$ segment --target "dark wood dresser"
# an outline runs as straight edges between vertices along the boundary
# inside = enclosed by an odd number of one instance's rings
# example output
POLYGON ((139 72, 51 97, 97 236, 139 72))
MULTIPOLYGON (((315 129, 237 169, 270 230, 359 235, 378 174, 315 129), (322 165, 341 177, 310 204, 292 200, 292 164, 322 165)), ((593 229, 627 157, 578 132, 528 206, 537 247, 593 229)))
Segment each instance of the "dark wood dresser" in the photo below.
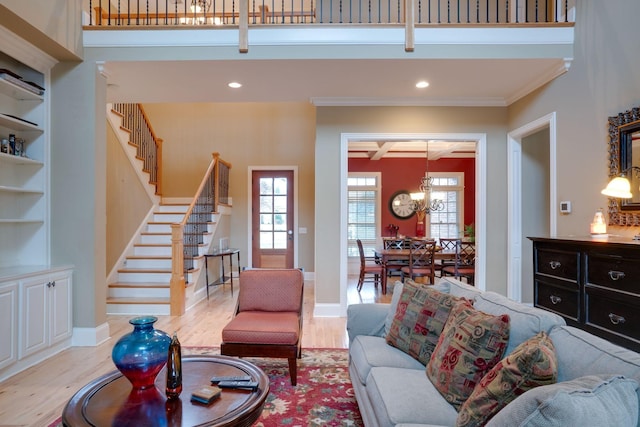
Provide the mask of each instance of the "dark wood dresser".
POLYGON ((628 238, 610 237, 588 237, 547 238, 535 237, 529 238, 533 243, 534 291, 534 306, 560 314, 570 326, 574 326, 636 351, 640 351, 640 242, 628 238))

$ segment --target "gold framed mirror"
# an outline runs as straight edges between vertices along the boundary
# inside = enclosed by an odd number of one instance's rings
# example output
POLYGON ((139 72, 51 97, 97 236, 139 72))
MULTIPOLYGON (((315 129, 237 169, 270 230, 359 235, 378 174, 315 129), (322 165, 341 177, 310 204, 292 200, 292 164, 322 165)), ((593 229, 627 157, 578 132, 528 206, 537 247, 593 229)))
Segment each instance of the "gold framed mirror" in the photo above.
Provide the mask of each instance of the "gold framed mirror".
POLYGON ((631 183, 632 199, 625 199, 609 198, 608 205, 609 224, 623 226, 640 226, 640 176, 634 171, 640 168, 640 107, 636 107, 608 118, 609 138, 609 179, 619 176, 624 172, 631 183))

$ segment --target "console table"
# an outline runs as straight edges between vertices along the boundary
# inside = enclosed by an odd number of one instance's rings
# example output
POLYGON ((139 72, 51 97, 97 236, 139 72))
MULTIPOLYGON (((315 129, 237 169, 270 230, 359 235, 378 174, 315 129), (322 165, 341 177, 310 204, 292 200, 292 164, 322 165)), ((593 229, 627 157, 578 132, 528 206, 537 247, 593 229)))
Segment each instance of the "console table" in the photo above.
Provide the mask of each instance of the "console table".
POLYGON ((233 296, 233 255, 236 254, 237 260, 238 276, 240 273, 240 250, 235 248, 229 248, 222 250, 216 250, 210 254, 204 254, 205 264, 205 276, 207 295, 207 300, 209 297, 209 286, 214 286, 223 285, 228 280, 230 280, 231 290, 233 296), (211 283, 209 282, 208 273, 208 257, 221 258, 222 272, 222 276, 217 280, 211 283), (224 261, 225 257, 229 257, 230 272, 229 276, 225 276, 225 263, 224 261))
POLYGON ((150 426, 154 425, 177 426, 251 426, 259 417, 269 392, 269 378, 259 367, 241 359, 217 355, 206 356, 186 356, 182 358, 183 389, 179 399, 171 401, 167 400, 164 393, 166 381, 166 368, 161 371, 156 380, 155 387, 144 390, 133 390, 129 381, 118 371, 114 371, 91 382, 78 391, 70 400, 64 408, 62 419, 63 426, 150 426), (224 389, 220 397, 208 405, 190 402, 191 393, 205 385, 209 385, 209 379, 213 376, 249 375, 260 384, 257 390, 224 389))
POLYGON ((640 351, 640 242, 625 238, 611 236, 605 237, 586 237, 551 238, 529 237, 533 242, 534 294, 534 306, 560 314, 569 325, 580 328, 635 351, 640 351))

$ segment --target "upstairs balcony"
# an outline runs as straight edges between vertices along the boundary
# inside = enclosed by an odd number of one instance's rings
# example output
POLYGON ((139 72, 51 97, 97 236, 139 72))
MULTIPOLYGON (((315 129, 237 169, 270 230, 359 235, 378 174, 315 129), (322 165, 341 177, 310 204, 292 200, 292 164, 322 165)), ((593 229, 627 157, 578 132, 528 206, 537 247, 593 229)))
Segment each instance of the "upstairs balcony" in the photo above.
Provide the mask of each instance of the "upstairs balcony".
POLYGON ((508 105, 567 71, 573 58, 576 0, 90 0, 84 0, 84 47, 101 49, 100 57, 110 77, 108 96, 110 102, 212 102, 311 101, 318 105, 458 105, 503 106, 508 105), (160 91, 140 93, 139 87, 166 86, 165 81, 175 81, 172 76, 190 73, 206 82, 227 71, 264 77, 255 83, 264 90, 226 98, 223 91, 210 92, 207 84, 184 85, 160 99, 160 91), (431 80, 447 79, 446 94, 431 87, 429 97, 402 92, 389 77, 402 82, 406 67, 428 71, 431 80), (327 81, 313 60, 322 59, 327 81), (276 69, 270 69, 274 60, 280 61, 276 69))

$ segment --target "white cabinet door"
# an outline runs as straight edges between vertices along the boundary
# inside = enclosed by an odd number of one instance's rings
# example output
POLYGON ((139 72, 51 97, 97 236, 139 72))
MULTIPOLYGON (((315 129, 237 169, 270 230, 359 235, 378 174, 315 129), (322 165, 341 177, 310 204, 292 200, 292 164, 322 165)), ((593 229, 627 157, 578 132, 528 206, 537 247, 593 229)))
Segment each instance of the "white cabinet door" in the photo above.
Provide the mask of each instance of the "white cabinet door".
POLYGON ((72 335, 72 285, 71 272, 63 272, 57 275, 52 275, 49 291, 50 329, 49 327, 50 339, 50 345, 54 344, 72 335))
POLYGON ((18 282, 8 282, 0 284, 0 369, 12 364, 17 360, 18 348, 18 282))
POLYGON ((21 314, 20 343, 20 353, 19 357, 23 358, 40 350, 48 347, 48 323, 49 309, 48 298, 50 283, 48 274, 45 276, 36 276, 22 282, 21 297, 21 314))

